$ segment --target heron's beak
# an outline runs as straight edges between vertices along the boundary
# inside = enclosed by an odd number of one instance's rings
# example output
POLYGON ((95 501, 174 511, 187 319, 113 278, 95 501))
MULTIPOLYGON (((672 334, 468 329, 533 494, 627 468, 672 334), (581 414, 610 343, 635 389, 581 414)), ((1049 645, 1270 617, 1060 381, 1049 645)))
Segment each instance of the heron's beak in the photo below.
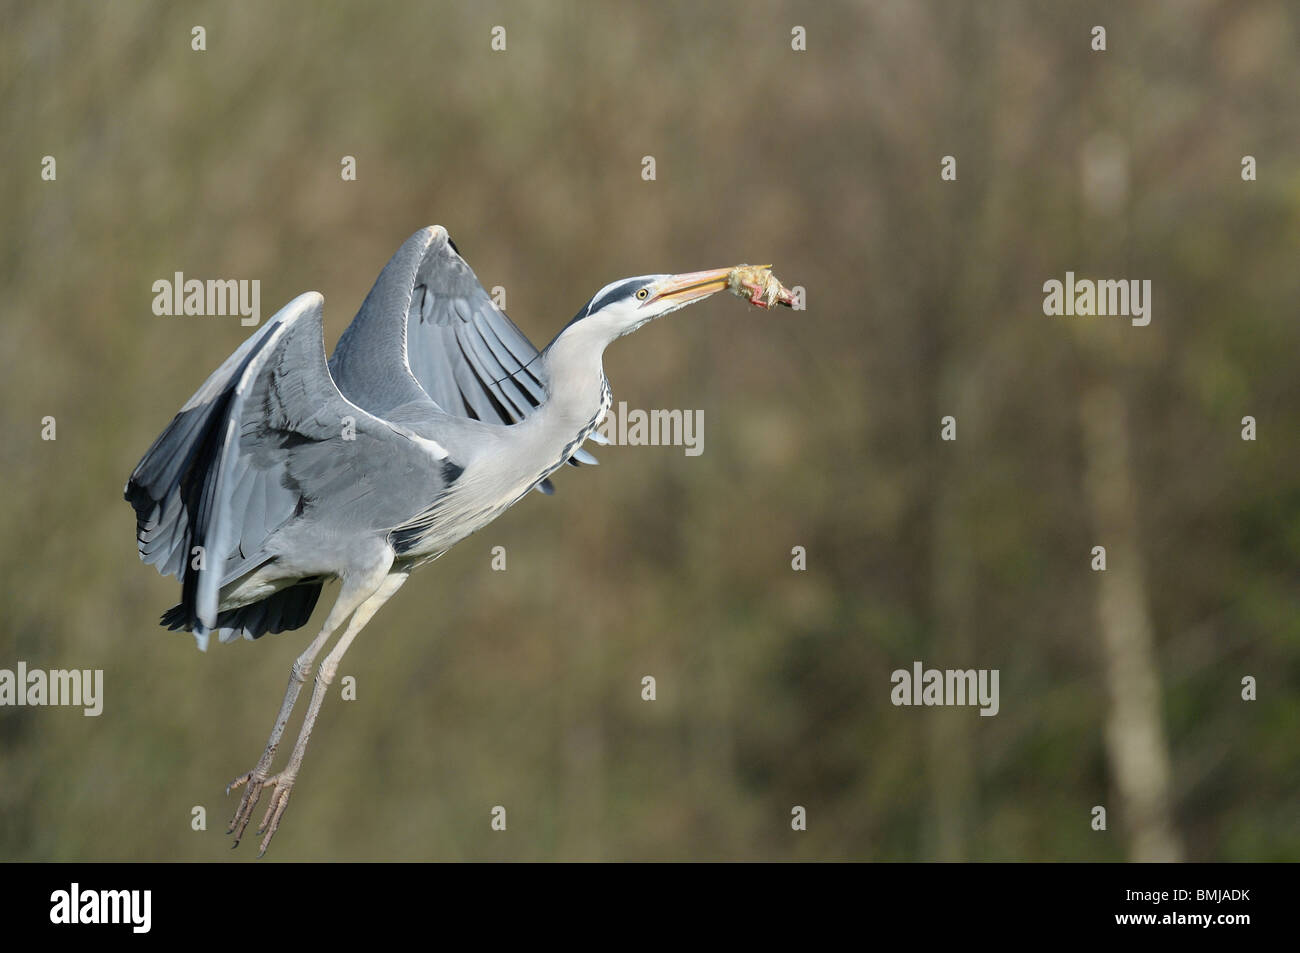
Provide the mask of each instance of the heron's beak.
POLYGON ((646 301, 646 305, 670 300, 679 304, 684 305, 727 289, 731 268, 722 268, 713 270, 675 275, 663 281, 653 297, 646 301))

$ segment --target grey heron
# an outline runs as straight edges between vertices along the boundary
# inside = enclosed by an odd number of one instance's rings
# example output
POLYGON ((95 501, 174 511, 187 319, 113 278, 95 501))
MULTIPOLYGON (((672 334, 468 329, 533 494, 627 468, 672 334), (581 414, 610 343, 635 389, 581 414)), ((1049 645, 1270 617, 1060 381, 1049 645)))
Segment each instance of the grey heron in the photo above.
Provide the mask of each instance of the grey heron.
POLYGON ((245 789, 229 830, 238 846, 264 788, 273 790, 260 827, 262 856, 281 822, 323 700, 346 650, 374 614, 405 583, 411 572, 484 526, 567 463, 593 460, 582 448, 610 407, 611 394, 601 361, 606 345, 648 322, 725 289, 748 292, 754 304, 789 303, 789 294, 764 270, 747 266, 677 275, 648 275, 617 280, 601 289, 541 352, 537 350, 486 293, 442 226, 413 234, 387 264, 327 363, 324 349, 321 295, 312 291, 294 299, 247 339, 198 389, 136 466, 123 491, 136 512, 140 559, 182 580, 181 602, 162 616, 164 626, 191 631, 202 649, 214 632, 222 643, 305 626, 327 581, 340 580, 339 594, 317 635, 296 660, 268 742, 254 769, 233 780, 226 790, 245 789), (325 643, 342 627, 342 634, 317 668, 309 706, 287 765, 274 775, 270 770, 296 702, 325 643))

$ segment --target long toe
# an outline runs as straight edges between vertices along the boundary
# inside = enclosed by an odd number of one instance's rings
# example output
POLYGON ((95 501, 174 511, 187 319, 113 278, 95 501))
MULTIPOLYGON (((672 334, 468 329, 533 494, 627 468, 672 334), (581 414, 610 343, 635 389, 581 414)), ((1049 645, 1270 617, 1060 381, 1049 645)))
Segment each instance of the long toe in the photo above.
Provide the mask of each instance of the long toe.
POLYGON ((227 794, 241 786, 245 788, 240 803, 226 833, 234 835, 233 847, 237 847, 241 840, 266 782, 256 776, 256 771, 240 776, 227 786, 227 794))
POLYGON ((258 858, 263 856, 276 832, 287 806, 295 778, 282 773, 269 779, 266 783, 275 787, 264 818, 256 833, 265 835, 259 849, 258 858))

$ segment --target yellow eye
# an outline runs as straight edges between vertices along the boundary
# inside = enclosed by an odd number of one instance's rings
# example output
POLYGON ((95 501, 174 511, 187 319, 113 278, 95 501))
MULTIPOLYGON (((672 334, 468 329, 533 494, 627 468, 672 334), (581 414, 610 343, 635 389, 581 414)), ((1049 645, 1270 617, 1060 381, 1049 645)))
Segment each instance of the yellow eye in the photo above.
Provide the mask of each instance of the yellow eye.
POLYGON ((639 300, 643 300, 647 297, 648 293, 648 289, 642 287, 636 294, 636 298, 639 300))

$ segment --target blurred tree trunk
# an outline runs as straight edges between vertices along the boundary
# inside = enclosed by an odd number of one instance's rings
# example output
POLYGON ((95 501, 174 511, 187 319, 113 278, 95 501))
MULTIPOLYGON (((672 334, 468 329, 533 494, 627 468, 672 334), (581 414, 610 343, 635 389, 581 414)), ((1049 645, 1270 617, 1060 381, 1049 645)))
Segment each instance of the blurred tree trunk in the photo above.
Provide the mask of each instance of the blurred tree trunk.
POLYGON ((1104 376, 1086 388, 1080 403, 1085 457, 1085 491, 1099 545, 1106 546, 1107 570, 1098 574, 1098 619, 1104 653, 1109 705, 1106 729, 1106 748, 1121 800, 1121 815, 1131 838, 1129 854, 1133 861, 1178 861, 1184 855, 1169 812, 1169 760, 1160 707, 1160 689, 1150 615, 1137 535, 1135 495, 1128 450, 1127 408, 1115 384, 1104 376))
MULTIPOLYGON (((969 334, 969 316, 994 302, 995 274, 971 257, 970 250, 993 233, 988 175, 959 175, 958 181, 939 184, 939 203, 947 204, 950 226, 936 247, 934 298, 926 316, 925 376, 931 382, 925 426, 930 490, 928 603, 923 611, 930 628, 925 665, 940 668, 978 668, 974 632, 975 567, 964 515, 972 480, 963 441, 972 439, 969 425, 983 401, 984 370, 980 354, 987 338, 969 334), (958 438, 954 443, 939 440, 940 419, 949 414, 958 419, 958 438)), ((996 99, 988 63, 995 56, 1002 12, 964 8, 959 15, 939 17, 943 48, 950 59, 949 88, 955 91, 942 126, 945 147, 937 150, 933 175, 937 178, 939 156, 950 149, 967 168, 987 170, 992 152, 992 117, 996 99)), ((964 861, 969 857, 968 840, 977 797, 975 754, 978 746, 970 707, 940 708, 927 712, 927 766, 930 807, 928 856, 941 861, 964 861)))
MULTIPOLYGON (((1128 405, 1117 381, 1125 369, 1141 368, 1151 357, 1132 327, 1113 318, 1073 318, 1072 329, 1085 357, 1079 408, 1084 459, 1084 494, 1097 545, 1105 546, 1107 570, 1097 573, 1097 610, 1107 686, 1106 752, 1120 797, 1120 815, 1130 836, 1129 855, 1133 861, 1178 861, 1183 852, 1171 819, 1169 804, 1170 761, 1162 722, 1158 669, 1138 531, 1136 495, 1129 450, 1128 405)), ((1120 80, 1113 79, 1089 91, 1096 130, 1084 140, 1078 157, 1081 243, 1092 266, 1116 276, 1131 276, 1138 265, 1131 224, 1133 209, 1130 187, 1133 137, 1138 123, 1120 80)))
MULTIPOLYGON (((935 631, 930 646, 940 654, 925 660, 926 664, 941 668, 965 668, 974 665, 971 627, 973 570, 968 542, 962 530, 960 494, 962 479, 958 453, 952 454, 946 473, 939 477, 932 521, 931 616, 935 631)), ((928 712, 928 770, 930 781, 932 828, 929 856, 941 861, 961 861, 967 859, 966 841, 974 789, 974 774, 971 711, 969 707, 943 707, 928 712)))

